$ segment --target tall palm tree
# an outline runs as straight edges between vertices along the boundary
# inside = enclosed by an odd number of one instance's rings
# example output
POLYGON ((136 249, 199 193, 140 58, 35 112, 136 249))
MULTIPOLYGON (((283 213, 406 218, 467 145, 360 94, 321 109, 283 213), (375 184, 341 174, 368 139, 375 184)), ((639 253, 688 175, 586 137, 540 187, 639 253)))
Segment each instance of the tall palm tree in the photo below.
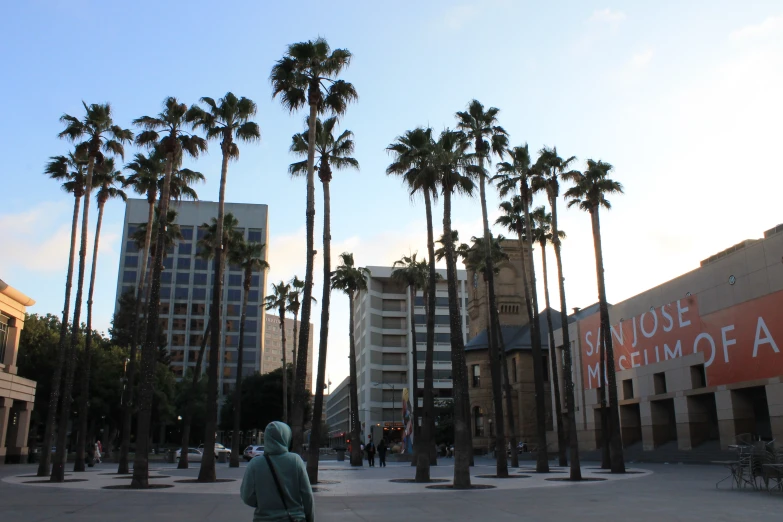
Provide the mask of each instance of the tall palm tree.
POLYGON ((368 286, 367 280, 371 275, 368 269, 355 266, 353 254, 345 252, 340 255, 341 263, 331 277, 331 288, 342 291, 349 297, 349 347, 351 423, 352 435, 350 462, 351 466, 362 466, 363 460, 361 446, 361 428, 359 420, 358 387, 356 364, 356 354, 354 332, 354 299, 359 292, 367 291, 368 286))
POLYGON ((205 181, 205 177, 202 173, 186 168, 175 168, 172 174, 170 185, 170 199, 176 201, 180 201, 185 198, 193 200, 198 200, 197 192, 191 186, 197 183, 201 183, 205 181))
MULTIPOLYGON (((620 429, 618 400, 616 383, 615 366, 606 294, 599 213, 600 207, 611 210, 611 205, 606 196, 613 194, 623 194, 623 186, 618 182, 607 177, 614 166, 606 162, 588 159, 586 172, 572 171, 564 174, 563 178, 575 184, 564 193, 569 207, 574 206, 590 213, 595 253, 601 329, 603 340, 601 347, 605 346, 606 376, 609 399, 609 422, 608 438, 611 454, 611 472, 616 473, 625 473, 625 468, 620 429)), ((601 354, 601 361, 605 356, 601 354)))
MULTIPOLYGON (((552 218, 552 242, 554 249, 558 275, 558 285, 560 300, 561 324, 568 325, 568 317, 562 265, 561 246, 561 236, 558 226, 558 215, 557 202, 560 192, 560 185, 559 180, 569 171, 571 163, 576 160, 574 156, 564 159, 558 156, 556 148, 549 149, 545 148, 540 151, 541 162, 545 162, 546 168, 541 169, 532 181, 534 190, 544 189, 550 205, 552 218)), ((568 440, 571 460, 570 475, 571 480, 581 480, 581 471, 576 423, 574 379, 569 329, 565 326, 562 330, 562 341, 566 403, 568 422, 568 440)), ((609 467, 608 458, 605 466, 609 467)))
POLYGON ((88 291, 85 342, 83 357, 83 369, 81 379, 81 394, 78 408, 79 414, 76 448, 76 459, 74 463, 74 471, 85 471, 85 449, 87 441, 89 380, 90 376, 92 337, 92 312, 99 245, 103 216, 106 202, 110 199, 119 198, 126 202, 127 196, 118 186, 124 184, 126 180, 120 171, 115 169, 114 158, 107 158, 95 169, 94 180, 99 188, 96 195, 98 207, 98 212, 94 242, 90 280, 88 291))
MULTIPOLYGON (((546 419, 544 381, 544 368, 539 327, 539 318, 535 271, 535 265, 531 262, 529 267, 525 266, 525 249, 522 247, 523 277, 525 289, 527 318, 531 328, 531 333, 536 410, 537 440, 538 448, 536 469, 538 473, 549 472, 546 437, 546 419), (530 270, 525 272, 526 267, 530 270)), ((516 229, 520 242, 524 239, 528 252, 532 252, 532 227, 530 215, 530 206, 532 202, 532 193, 530 181, 534 174, 531 165, 529 150, 527 144, 507 150, 511 160, 499 163, 497 167, 498 173, 495 177, 501 197, 514 193, 519 189, 523 218, 521 222, 516 222, 516 226, 523 226, 525 230, 524 237, 520 229, 516 229)))
MULTIPOLYGON (((555 410, 557 421, 557 429, 559 466, 567 466, 566 445, 566 436, 564 431, 559 382, 557 358, 555 347, 554 332, 552 321, 549 294, 547 261, 546 248, 547 244, 552 242, 553 236, 551 228, 551 214, 547 213, 544 206, 540 206, 531 213, 531 217, 536 225, 533 234, 541 249, 546 315, 548 328, 552 377, 552 386, 554 394, 555 410)), ((560 238, 564 238, 566 233, 559 231, 560 238)))
MULTIPOLYGON (((256 104, 248 98, 237 98, 233 93, 229 92, 217 101, 205 96, 200 101, 208 106, 206 110, 196 107, 192 110, 192 120, 196 128, 201 128, 205 131, 207 139, 221 139, 222 160, 216 229, 218 237, 222 237, 222 233, 225 210, 225 194, 229 161, 239 159, 239 149, 237 141, 252 142, 261 140, 258 124, 250 120, 257 112, 256 104)), ((222 261, 215 264, 215 274, 210 311, 210 319, 213 324, 210 341, 210 359, 208 369, 207 408, 204 441, 204 453, 198 478, 198 482, 214 482, 216 478, 214 445, 217 426, 218 368, 220 355, 221 329, 220 316, 224 267, 222 261)), ((222 244, 215 244, 215 258, 221 260, 222 244)))
MULTIPOLYGON (((436 287, 438 275, 435 268, 435 246, 432 210, 432 202, 438 196, 438 172, 434 164, 434 142, 431 128, 418 127, 396 138, 396 141, 387 147, 387 151, 394 156, 394 161, 386 168, 387 175, 401 175, 412 199, 420 192, 424 197, 427 228, 428 278, 425 294, 426 324, 426 342, 422 426, 419 432, 419 448, 434 448, 434 396, 433 392, 434 370, 434 324, 436 287)), ((425 482, 430 481, 430 465, 436 463, 433 457, 426 458, 426 454, 419 452, 417 458, 416 481, 425 482)))
POLYGON ((304 405, 307 398, 306 375, 310 329, 311 300, 313 283, 315 195, 314 180, 316 141, 316 119, 318 114, 331 113, 338 115, 344 114, 347 104, 359 98, 352 84, 336 79, 350 63, 352 55, 347 49, 336 49, 332 51, 325 39, 319 37, 313 41, 301 42, 289 45, 285 54, 273 67, 270 76, 274 98, 279 96, 283 106, 291 112, 302 108, 306 103, 309 107, 308 132, 306 215, 306 266, 301 313, 301 329, 297 357, 295 381, 295 395, 292 427, 293 437, 292 446, 297 454, 302 452, 304 437, 304 405))
MULTIPOLYGON (((244 241, 243 234, 237 229, 239 222, 230 211, 224 216, 222 262, 225 266, 227 255, 235 250, 235 245, 244 241)), ((197 243, 197 256, 202 259, 207 260, 214 258, 216 240, 217 218, 211 218, 211 224, 203 223, 199 228, 205 232, 203 236, 197 243)), ((187 400, 182 422, 182 431, 181 454, 177 469, 189 469, 188 449, 190 438, 190 432, 193 415, 194 400, 187 400)), ((212 327, 212 319, 208 320, 201 340, 200 349, 198 354, 194 372, 191 377, 191 386, 188 392, 191 398, 196 395, 202 374, 203 361, 206 347, 212 327)))
POLYGON ((483 169, 475 164, 473 155, 469 154, 470 143, 463 133, 446 129, 441 133, 433 152, 443 197, 443 233, 447 271, 447 277, 452 355, 452 370, 454 386, 454 427, 455 437, 454 488, 470 488, 470 478, 469 469, 472 446, 468 421, 469 415, 469 401, 466 364, 457 286, 456 258, 451 226, 451 216, 452 196, 456 193, 471 195, 475 188, 474 178, 478 176, 483 169))
MULTIPOLYGON (((494 272, 491 251, 492 242, 487 211, 486 190, 487 177, 484 168, 485 163, 491 164, 492 153, 503 158, 508 144, 508 134, 498 123, 497 116, 500 110, 492 106, 486 110, 478 100, 474 99, 468 104, 467 111, 456 112, 457 128, 464 132, 473 145, 474 154, 481 169, 478 176, 483 228, 485 263, 487 268, 489 309, 490 319, 488 323, 488 338, 490 371, 492 378, 492 390, 496 428, 495 433, 496 460, 497 476, 502 477, 508 476, 508 465, 505 450, 506 444, 505 440, 506 436, 504 423, 501 375, 501 359, 505 354, 499 353, 500 333, 494 325, 499 322, 494 283, 494 272)), ((509 426, 512 443, 512 447, 516 448, 515 436, 513 427, 509 426)))
MULTIPOLYGON (((188 132, 192 126, 194 107, 189 108, 172 96, 164 101, 164 108, 157 116, 142 116, 133 122, 144 129, 135 139, 138 145, 160 150, 166 160, 163 184, 161 188, 158 208, 160 217, 157 234, 159 244, 164 244, 168 222, 168 214, 172 173, 178 162, 186 154, 194 158, 207 149, 207 141, 188 132)), ((140 366, 141 374, 138 406, 136 448, 133 472, 132 488, 148 488, 148 451, 155 363, 158 338, 160 303, 160 278, 163 268, 163 255, 155 256, 150 287, 150 297, 147 302, 147 319, 145 339, 142 349, 140 366)))
POLYGON ((66 453, 67 424, 70 417, 73 385, 79 330, 88 241, 89 209, 94 167, 104 161, 104 154, 124 156, 124 143, 132 141, 133 133, 113 123, 111 104, 87 104, 83 102, 85 116, 81 120, 65 113, 60 119, 67 126, 58 136, 77 143, 77 152, 87 157, 87 171, 85 181, 84 207, 82 215, 81 244, 79 254, 79 267, 70 345, 65 360, 65 376, 63 392, 60 408, 60 417, 55 459, 50 480, 54 482, 63 482, 66 453))
POLYGON ((237 353, 237 367, 236 382, 234 394, 234 413, 232 437, 232 448, 230 460, 230 467, 239 467, 239 456, 241 449, 238 443, 239 439, 241 412, 241 392, 245 326, 249 293, 254 272, 268 269, 269 265, 264 258, 264 251, 265 245, 255 242, 247 242, 243 241, 234 245, 229 255, 232 263, 242 267, 243 273, 243 300, 240 320, 239 343, 237 353))
MULTIPOLYGON (((65 298, 61 321, 56 364, 51 380, 51 389, 45 427, 45 432, 41 448, 50 448, 52 440, 60 392, 62 373, 65 360, 69 313, 78 222, 81 199, 85 192, 85 178, 86 156, 72 152, 65 156, 57 156, 51 157, 45 168, 44 173, 52 179, 63 182, 62 189, 74 195, 74 205, 72 221, 68 268, 66 277, 65 298)), ((44 477, 49 475, 51 464, 51 451, 42 451, 41 453, 37 476, 44 477)))
MULTIPOLYGON (((313 419, 320 419, 323 412, 323 391, 325 382, 330 302, 330 285, 326 283, 329 279, 331 272, 331 225, 330 182, 332 178, 332 169, 350 168, 359 169, 359 162, 351 156, 354 150, 353 133, 348 129, 335 138, 335 130, 338 120, 335 115, 322 121, 316 118, 315 144, 318 175, 323 187, 324 206, 323 233, 323 272, 324 281, 321 306, 320 337, 319 342, 319 362, 317 372, 313 412, 313 419)), ((317 483, 322 423, 313 421, 311 429, 307 467, 311 483, 317 483)), ((299 156, 307 156, 309 149, 309 130, 293 136, 290 151, 299 156)), ((290 165, 289 171, 293 175, 307 175, 307 159, 290 165)))
POLYGON ((301 303, 302 291, 304 287, 304 281, 300 280, 296 274, 289 282, 290 288, 288 300, 287 311, 291 312, 294 316, 292 356, 293 375, 296 376, 297 345, 298 323, 298 319, 301 303))
POLYGON ((280 323, 281 335, 282 369, 283 367, 283 422, 288 423, 289 421, 288 407, 287 364, 285 321, 285 315, 290 285, 282 281, 277 284, 272 283, 272 293, 266 296, 264 305, 266 310, 272 310, 277 309, 280 323))
MULTIPOLYGON (((417 260, 417 254, 413 253, 394 262, 391 279, 406 287, 409 295, 409 306, 411 335, 410 339, 412 366, 414 373, 412 391, 412 405, 414 436, 414 452, 417 456, 423 449, 426 455, 428 447, 421 446, 420 435, 420 409, 418 405, 419 396, 418 391, 418 367, 417 342, 415 312, 415 300, 417 291, 426 287, 429 268, 426 260, 417 260)), ((418 469, 418 457, 417 462, 418 469)))

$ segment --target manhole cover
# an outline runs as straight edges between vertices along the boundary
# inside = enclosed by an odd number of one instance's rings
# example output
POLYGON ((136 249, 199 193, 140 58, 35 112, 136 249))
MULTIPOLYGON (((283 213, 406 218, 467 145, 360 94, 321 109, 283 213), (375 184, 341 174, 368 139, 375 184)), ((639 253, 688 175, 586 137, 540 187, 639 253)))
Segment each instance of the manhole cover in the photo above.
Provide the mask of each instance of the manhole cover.
POLYGON ((53 482, 47 479, 43 480, 25 481, 22 483, 29 484, 54 484, 63 483, 80 482, 87 481, 87 479, 66 479, 60 482, 53 482))
POLYGON ((515 475, 511 475, 503 477, 500 477, 496 475, 478 475, 474 476, 477 478, 496 479, 513 479, 526 478, 530 478, 530 475, 526 475, 519 474, 515 475))
POLYGON ((603 478, 589 477, 583 478, 579 480, 574 481, 569 478, 562 478, 559 477, 555 478, 548 478, 544 480, 550 481, 571 482, 585 482, 600 481, 604 481, 608 479, 603 478))
POLYGON ((438 485, 426 486, 427 489, 448 490, 465 490, 472 489, 470 490, 493 489, 497 487, 493 485, 481 484, 474 484, 466 488, 455 488, 453 484, 445 484, 443 485, 438 485))
POLYGON ((226 478, 221 479, 219 478, 212 482, 201 482, 197 479, 190 479, 176 480, 175 483, 192 484, 208 484, 217 482, 218 483, 231 482, 235 482, 237 479, 224 479, 226 478))
POLYGON ((174 486, 170 484, 151 484, 146 488, 135 488, 130 485, 117 485, 103 486, 102 489, 115 490, 133 490, 156 489, 160 489, 173 488, 174 486))
POLYGON ((390 479, 389 482, 398 483, 446 483, 451 481, 448 479, 431 479, 427 482, 418 482, 414 479, 390 479))

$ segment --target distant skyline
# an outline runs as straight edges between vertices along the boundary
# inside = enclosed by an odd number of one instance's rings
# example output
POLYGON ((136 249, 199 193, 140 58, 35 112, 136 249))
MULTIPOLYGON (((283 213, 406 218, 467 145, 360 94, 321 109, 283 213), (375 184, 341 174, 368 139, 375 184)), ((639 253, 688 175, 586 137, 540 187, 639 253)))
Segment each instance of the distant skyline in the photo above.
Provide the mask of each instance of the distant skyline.
MULTIPOLYGON (((288 176, 290 136, 302 130, 305 112, 290 114, 271 96, 268 73, 288 44, 324 36, 333 48, 347 47, 355 56, 342 77, 356 86, 360 101, 348 107, 340 127, 354 131, 360 171, 336 171, 331 186, 333 263, 342 251, 353 251, 358 265, 388 266, 413 250, 426 255, 424 206, 411 200, 399 179, 384 175, 391 158, 384 148, 406 130, 427 124, 437 132, 455 125, 454 115, 474 98, 501 109, 499 117, 513 145, 556 146, 561 156, 577 155, 580 170, 589 157, 614 164, 613 178, 624 184, 625 194, 612 198, 613 210, 601 214, 609 302, 618 302, 697 267, 700 260, 783 222, 779 203, 782 169, 775 155, 783 139, 783 9, 779 1, 656 3, 638 1, 533 3, 507 0, 402 2, 382 8, 372 3, 300 3, 295 17, 286 5, 255 2, 176 2, 107 3, 88 0, 9 3, 0 22, 0 46, 5 70, 0 95, 5 100, 0 138, 4 161, 0 215, 0 278, 38 301, 28 312, 61 315, 73 200, 41 173, 48 157, 68 152, 70 144, 57 138, 62 113, 82 116, 82 103, 112 102, 117 124, 130 128, 132 118, 158 113, 166 95, 193 105, 201 96, 222 97, 228 90, 258 102, 261 145, 240 144, 240 159, 229 166, 226 202, 269 204, 271 282, 304 276, 305 181, 288 176)), ((569 307, 586 307, 597 300, 590 218, 560 201, 560 225, 568 235, 562 246, 569 307)), ((106 205, 97 278, 95 327, 107 331, 114 306, 124 206, 113 200, 106 205)), ((348 306, 346 297, 336 291, 332 298, 327 372, 334 386, 348 373, 348 306)), ((219 144, 212 141, 208 155, 187 165, 205 174, 207 182, 196 188, 202 200, 216 201, 220 174, 219 144)), ((459 198, 454 204, 454 225, 463 241, 481 233, 479 201, 459 198)), ((316 187, 316 250, 321 251, 322 192, 316 187)), ((316 256, 314 295, 320 300, 322 268, 316 256)), ((490 188, 489 207, 492 221, 500 198, 490 188)), ((436 235, 440 235, 442 207, 435 207, 436 235)), ((317 334, 321 308, 314 306, 312 320, 317 334)), ((129 146, 123 164, 138 150, 129 146)), ((97 211, 92 205, 90 231, 97 211)))

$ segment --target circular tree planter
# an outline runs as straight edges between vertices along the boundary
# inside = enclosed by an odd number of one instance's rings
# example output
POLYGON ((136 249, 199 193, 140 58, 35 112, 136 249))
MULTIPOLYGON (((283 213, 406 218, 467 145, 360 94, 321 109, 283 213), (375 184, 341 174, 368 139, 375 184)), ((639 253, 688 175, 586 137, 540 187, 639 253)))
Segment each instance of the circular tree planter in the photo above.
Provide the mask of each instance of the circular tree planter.
POLYGON ((515 475, 511 475, 503 477, 502 477, 495 475, 478 475, 474 476, 477 478, 496 479, 513 479, 530 478, 530 475, 517 474, 515 475))
POLYGON ((534 469, 521 469, 520 468, 519 473, 521 473, 541 474, 542 475, 549 474, 566 473, 565 471, 559 470, 552 470, 545 472, 538 472, 534 469))
POLYGON ((116 485, 104 486, 100 489, 115 490, 128 490, 143 491, 147 489, 162 489, 173 488, 174 486, 170 484, 151 484, 146 488, 135 488, 130 485, 116 485))
POLYGON ((53 482, 47 479, 43 480, 25 481, 22 483, 29 484, 56 484, 63 483, 84 482, 89 480, 87 479, 66 479, 60 482, 53 482))
POLYGON ((483 484, 473 484, 467 488, 455 488, 453 484, 445 484, 443 485, 438 485, 426 486, 427 489, 442 490, 452 490, 459 491, 470 490, 474 490, 493 489, 497 487, 493 485, 483 484))
POLYGON ((216 483, 235 482, 237 479, 231 479, 219 478, 214 481, 206 482, 201 482, 197 479, 190 479, 176 480, 175 483, 190 484, 207 484, 216 483))
POLYGON ((451 481, 448 479, 431 479, 426 482, 418 482, 414 479, 403 478, 401 479, 390 479, 389 482, 396 483, 418 483, 422 484, 433 483, 447 483, 451 481))

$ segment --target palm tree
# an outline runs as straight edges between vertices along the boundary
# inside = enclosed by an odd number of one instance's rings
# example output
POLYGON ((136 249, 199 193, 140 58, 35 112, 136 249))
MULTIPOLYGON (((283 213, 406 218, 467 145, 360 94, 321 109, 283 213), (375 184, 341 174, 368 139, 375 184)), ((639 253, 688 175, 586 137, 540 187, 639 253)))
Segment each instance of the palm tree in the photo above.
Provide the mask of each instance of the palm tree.
MULTIPOLYGON (((235 251, 235 245, 245 240, 242 233, 237 230, 238 221, 230 211, 224 216, 222 262, 225 266, 227 253, 235 251)), ((217 234, 217 219, 212 217, 211 224, 203 223, 199 228, 205 231, 203 237, 197 241, 197 256, 202 259, 208 260, 214 257, 217 234)), ((188 399, 182 422, 182 437, 180 457, 178 464, 178 469, 189 469, 188 449, 190 438, 190 432, 193 414, 193 401, 188 399)), ((203 361, 207 343, 212 327, 212 322, 210 318, 201 339, 201 343, 194 371, 191 377, 191 386, 188 392, 190 398, 195 397, 202 374, 203 361)))
MULTIPOLYGON (((558 283, 560 302, 561 324, 568 325, 568 316, 562 267, 561 248, 561 236, 558 226, 557 200, 560 192, 559 179, 563 177, 576 157, 563 159, 558 156, 556 148, 550 149, 544 148, 540 153, 541 158, 547 167, 541 170, 532 180, 534 190, 544 189, 548 197, 552 218, 552 242, 554 249, 558 275, 558 283)), ((565 326, 562 330, 562 341, 566 402, 568 422, 568 439, 571 459, 570 476, 571 480, 581 480, 581 472, 576 424, 575 399, 572 358, 569 329, 565 326)), ((609 467, 608 457, 605 466, 609 467)))
POLYGON ((76 445, 76 459, 74 463, 74 471, 85 471, 85 449, 87 440, 88 402, 91 356, 92 334, 92 313, 100 235, 105 205, 109 199, 120 198, 124 201, 128 200, 125 192, 118 188, 118 185, 123 185, 126 181, 121 172, 115 169, 114 158, 106 158, 95 170, 94 181, 99 188, 96 195, 98 209, 90 280, 88 292, 85 343, 83 358, 83 370, 81 380, 81 395, 78 408, 79 414, 79 426, 76 445))
POLYGON ((269 265, 264 258, 264 251, 265 245, 254 242, 247 242, 243 241, 234 245, 229 255, 232 263, 241 266, 244 274, 243 281, 243 299, 240 322, 239 342, 237 354, 237 367, 236 382, 234 394, 234 413, 232 437, 232 448, 230 460, 230 467, 239 467, 239 456, 241 449, 238 443, 239 439, 241 412, 241 391, 243 364, 244 336, 248 298, 254 272, 268 269, 269 265))
MULTIPOLYGON (((164 109, 156 116, 144 116, 134 120, 134 124, 146 129, 135 138, 138 145, 160 150, 166 160, 163 185, 160 194, 159 208, 158 243, 162 245, 166 234, 172 172, 185 153, 194 158, 207 149, 207 144, 204 139, 187 132, 194 118, 194 109, 170 96, 164 102, 164 109)), ((141 377, 138 406, 136 448, 132 484, 133 488, 148 488, 148 450, 155 362, 158 338, 160 304, 160 275, 163 269, 163 255, 155 256, 151 283, 150 298, 147 302, 147 319, 145 340, 142 350, 140 367, 141 377)))
POLYGON ((197 192, 191 187, 196 183, 200 183, 205 181, 205 177, 202 173, 186 168, 176 168, 172 173, 170 185, 170 199, 176 201, 180 201, 184 198, 194 200, 198 199, 197 192))
MULTIPOLYGON (((350 156, 354 150, 353 132, 345 130, 336 139, 334 133, 338 120, 333 116, 323 121, 316 119, 315 143, 318 168, 318 175, 323 187, 324 206, 323 239, 323 260, 324 281, 322 297, 319 348, 319 356, 313 414, 313 419, 320 419, 323 412, 323 392, 325 380, 330 303, 330 286, 326 283, 329 279, 331 271, 331 229, 330 182, 332 178, 332 169, 350 168, 359 169, 358 161, 350 156)), ((311 483, 317 483, 322 423, 313 421, 311 429, 308 460, 307 465, 311 483)), ((309 149, 309 130, 293 136, 290 151, 299 156, 307 156, 309 149)), ((289 171, 293 175, 307 175, 307 160, 290 165, 289 171)))
MULTIPOLYGON (((531 213, 531 217, 536 226, 533 232, 534 237, 541 247, 546 314, 548 328, 550 352, 550 359, 552 374, 552 387, 554 392, 555 412, 557 420, 557 428, 559 463, 563 467, 567 465, 566 446, 566 438, 563 425, 557 360, 549 296, 547 260, 546 251, 547 244, 552 242, 553 236, 551 228, 551 214, 547 213, 544 206, 540 206, 531 213)), ((559 230, 559 238, 565 238, 565 233, 559 230)))
POLYGON ((281 344, 283 376, 283 422, 288 423, 288 397, 286 347, 285 322, 285 314, 290 286, 282 281, 277 284, 272 284, 273 292, 265 297, 265 310, 272 310, 277 309, 279 317, 281 332, 281 344))
POLYGON ((472 451, 469 424, 469 398, 467 386, 467 373, 457 287, 456 258, 451 226, 451 214, 452 196, 456 193, 471 195, 475 188, 474 178, 478 176, 483 169, 473 163, 475 157, 467 152, 470 146, 467 138, 463 133, 446 129, 442 132, 434 148, 434 161, 437 169, 444 202, 443 234, 447 272, 447 280, 450 322, 450 335, 452 351, 452 368, 454 387, 454 427, 455 437, 454 488, 470 488, 469 464, 472 451))
POLYGON ((331 289, 341 290, 349 297, 349 346, 351 423, 352 435, 350 462, 351 466, 362 466, 363 462, 361 446, 361 428, 359 420, 358 390, 354 328, 354 299, 359 292, 368 290, 367 281, 371 274, 368 269, 355 266, 353 254, 345 252, 340 255, 341 263, 331 277, 331 289))
MULTIPOLYGON (((207 139, 221 139, 222 160, 217 219, 217 237, 222 237, 222 233, 225 210, 225 194, 229 160, 239 158, 239 148, 236 141, 252 142, 260 140, 260 131, 258 125, 250 119, 257 113, 256 103, 246 97, 237 98, 233 93, 229 92, 216 103, 214 99, 207 97, 200 98, 208 107, 206 111, 197 106, 193 108, 191 117, 195 128, 201 127, 205 131, 207 139)), ((214 482, 216 478, 214 453, 215 435, 217 426, 218 370, 220 354, 221 329, 220 316, 224 267, 222 261, 215 264, 215 273, 210 311, 210 319, 213 324, 210 341, 210 359, 208 369, 207 410, 204 443, 204 455, 202 459, 198 482, 214 482)), ((215 244, 215 257, 220 261, 223 245, 215 244)))
MULTIPOLYGON (((438 275, 435 268, 434 232, 432 210, 432 200, 437 198, 438 192, 437 170, 434 165, 434 143, 431 129, 419 127, 398 137, 387 149, 394 157, 394 162, 387 167, 387 175, 401 175, 412 199, 420 192, 424 196, 427 230, 428 266, 429 272, 425 295, 426 325, 426 342, 422 423, 419 435, 419 448, 434 448, 433 440, 434 430, 434 400, 433 389, 434 371, 434 324, 436 287, 438 275)), ((430 465, 437 463, 433 457, 425 458, 426 454, 419 452, 417 458, 416 481, 425 482, 430 481, 430 465)))
POLYGON ((298 322, 298 317, 301 305, 302 290, 304 287, 304 281, 300 280, 298 276, 294 276, 289 282, 290 288, 288 299, 287 311, 291 312, 294 316, 293 333, 292 359, 293 371, 293 375, 296 376, 296 371, 298 322))
MULTIPOLYGON (((539 327, 539 316, 534 263, 530 263, 529 272, 525 272, 525 250, 522 246, 523 277, 525 289, 527 317, 531 328, 531 335, 536 406, 537 442, 540 449, 537 453, 537 462, 536 469, 538 473, 548 472, 549 468, 546 447, 546 419, 544 381, 544 368, 539 327)), ((530 207, 532 200, 530 181, 534 173, 532 168, 527 144, 507 150, 511 161, 498 163, 498 174, 493 178, 498 180, 498 186, 501 197, 516 192, 519 185, 520 199, 523 215, 522 221, 515 222, 520 243, 524 238, 528 252, 532 252, 532 228, 530 214, 530 207), (525 232, 523 237, 520 227, 524 226, 525 232)))
POLYGON ((79 254, 79 267, 70 345, 65 360, 65 378, 60 411, 60 417, 55 459, 50 480, 54 482, 63 482, 66 453, 67 424, 70 417, 72 394, 82 301, 87 252, 90 198, 93 181, 94 166, 103 162, 104 154, 124 156, 124 143, 132 141, 133 133, 114 124, 110 104, 87 104, 83 102, 86 115, 81 120, 65 113, 60 119, 67 126, 58 136, 78 143, 76 147, 79 155, 87 155, 87 168, 82 217, 81 242, 79 254))
MULTIPOLYGON (((56 365, 51 380, 51 389, 45 427, 45 432, 41 448, 50 448, 52 440, 60 391, 60 385, 66 352, 66 341, 68 329, 68 321, 72 283, 78 219, 80 210, 80 203, 85 191, 85 181, 84 172, 86 164, 86 157, 73 152, 65 156, 57 156, 51 157, 45 168, 44 173, 52 179, 59 181, 63 181, 62 188, 65 192, 72 193, 74 197, 74 204, 68 266, 66 278, 65 299, 62 315, 56 365)), ((41 453, 37 476, 44 477, 49 475, 51 463, 51 451, 42 451, 41 453)))
POLYGON ((592 226, 595 253, 601 329, 603 340, 601 347, 605 346, 606 354, 601 353, 601 360, 606 361, 607 369, 606 376, 609 398, 609 421, 608 440, 611 452, 611 472, 616 473, 625 473, 625 467, 620 430, 618 400, 616 384, 615 365, 606 294, 599 214, 600 206, 611 210, 611 205, 606 196, 610 194, 623 194, 623 188, 620 183, 609 178, 609 173, 614 167, 609 163, 588 159, 586 172, 572 171, 564 174, 563 178, 576 184, 565 192, 569 207, 576 206, 590 214, 592 226))
MULTIPOLYGON (((490 371, 492 378, 493 401, 496 427, 495 434, 495 447, 501 449, 496 452, 497 476, 502 477, 508 476, 508 466, 505 452, 501 450, 506 447, 503 408, 501 374, 501 358, 505 355, 499 353, 500 333, 494 325, 499 322, 494 283, 494 272, 491 251, 491 236, 488 217, 486 197, 486 172, 484 168, 485 161, 491 164, 491 157, 493 153, 502 158, 508 145, 508 134, 498 123, 497 116, 500 110, 492 106, 487 110, 478 100, 474 99, 468 104, 467 111, 456 112, 457 128, 464 132, 473 145, 474 154, 481 169, 479 173, 479 193, 481 205, 484 241, 485 245, 483 252, 486 256, 485 263, 487 267, 486 274, 488 280, 490 321, 488 323, 488 339, 490 366, 490 371)), ((512 447, 516 448, 515 436, 513 427, 509 426, 512 440, 512 447)))
POLYGON ((292 446, 297 453, 301 453, 303 448, 304 406, 307 399, 306 378, 313 280, 315 196, 314 179, 316 140, 316 115, 329 112, 340 116, 345 112, 348 103, 356 100, 358 96, 352 84, 335 78, 350 64, 352 54, 346 49, 331 50, 325 39, 319 37, 313 41, 301 42, 289 45, 285 54, 273 67, 270 75, 273 91, 273 98, 279 96, 284 107, 291 112, 309 105, 308 132, 306 219, 306 268, 301 311, 301 329, 297 357, 295 381, 295 395, 292 427, 293 437, 292 446))

